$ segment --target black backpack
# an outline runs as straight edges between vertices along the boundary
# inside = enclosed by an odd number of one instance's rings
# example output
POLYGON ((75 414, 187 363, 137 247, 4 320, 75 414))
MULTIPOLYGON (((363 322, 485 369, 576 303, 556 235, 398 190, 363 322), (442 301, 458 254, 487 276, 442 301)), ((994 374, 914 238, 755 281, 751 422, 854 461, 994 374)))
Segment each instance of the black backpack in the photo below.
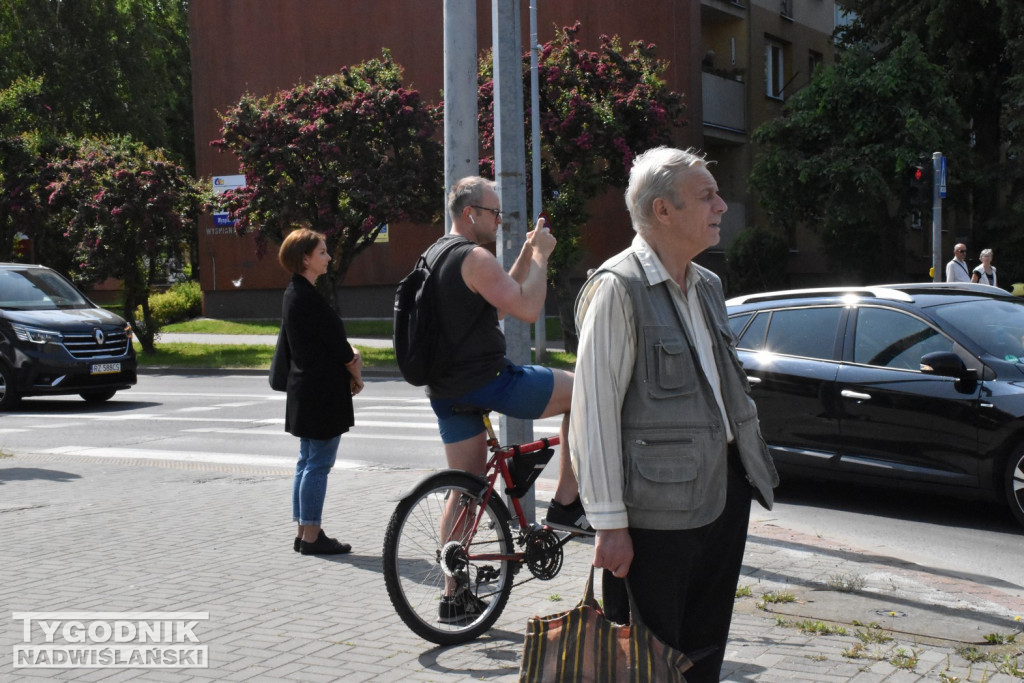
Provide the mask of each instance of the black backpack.
POLYGON ((453 239, 431 255, 432 247, 420 256, 413 270, 399 283, 395 295, 393 317, 393 343, 397 363, 404 380, 417 387, 428 384, 439 368, 435 359, 440 357, 434 350, 442 344, 441 334, 436 323, 435 296, 431 275, 441 264, 447 255, 457 246, 469 243, 465 240, 453 239))

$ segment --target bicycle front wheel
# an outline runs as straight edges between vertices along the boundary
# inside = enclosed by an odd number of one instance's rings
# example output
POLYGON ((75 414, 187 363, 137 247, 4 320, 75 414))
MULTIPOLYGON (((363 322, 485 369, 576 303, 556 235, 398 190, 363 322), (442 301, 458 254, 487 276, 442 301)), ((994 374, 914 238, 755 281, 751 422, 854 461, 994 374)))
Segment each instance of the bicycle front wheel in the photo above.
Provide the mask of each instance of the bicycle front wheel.
POLYGON ((513 546, 508 509, 496 494, 491 496, 474 534, 472 528, 486 488, 483 482, 465 473, 443 472, 429 477, 399 503, 388 524, 383 551, 383 572, 388 593, 396 612, 410 629, 424 639, 440 645, 450 645, 470 641, 488 630, 499 617, 507 602, 513 585, 513 546))

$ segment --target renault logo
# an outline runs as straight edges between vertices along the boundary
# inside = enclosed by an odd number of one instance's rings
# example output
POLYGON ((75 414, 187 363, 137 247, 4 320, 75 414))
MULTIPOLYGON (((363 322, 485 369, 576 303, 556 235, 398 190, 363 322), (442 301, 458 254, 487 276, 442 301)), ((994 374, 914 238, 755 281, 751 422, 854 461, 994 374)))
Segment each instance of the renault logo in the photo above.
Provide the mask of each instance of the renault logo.
POLYGON ((104 331, 98 328, 94 330, 94 338, 97 344, 101 346, 104 344, 105 338, 104 331))

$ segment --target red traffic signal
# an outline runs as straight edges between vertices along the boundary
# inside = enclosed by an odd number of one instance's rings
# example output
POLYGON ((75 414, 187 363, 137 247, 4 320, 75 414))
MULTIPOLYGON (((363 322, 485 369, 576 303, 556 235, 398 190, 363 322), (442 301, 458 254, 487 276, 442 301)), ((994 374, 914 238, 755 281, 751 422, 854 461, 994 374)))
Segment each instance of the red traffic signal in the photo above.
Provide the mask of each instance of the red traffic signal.
POLYGON ((930 175, 924 166, 920 165, 915 165, 910 168, 911 173, 908 191, 908 197, 909 203, 912 208, 923 208, 931 205, 932 198, 931 183, 930 175))

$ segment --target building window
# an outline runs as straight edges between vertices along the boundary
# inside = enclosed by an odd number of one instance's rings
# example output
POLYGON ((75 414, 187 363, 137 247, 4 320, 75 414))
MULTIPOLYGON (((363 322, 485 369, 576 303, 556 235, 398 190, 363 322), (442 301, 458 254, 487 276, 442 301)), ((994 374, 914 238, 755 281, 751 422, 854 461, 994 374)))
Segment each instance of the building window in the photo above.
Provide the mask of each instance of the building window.
POLYGON ((783 99, 783 88, 785 84, 784 53, 784 47, 781 43, 771 40, 767 40, 765 53, 766 61, 766 96, 777 99, 783 99))
POLYGON ((792 10, 793 0, 780 0, 780 14, 784 17, 791 19, 793 15, 792 10))
POLYGON ((824 60, 823 55, 817 51, 810 50, 808 54, 808 80, 812 79, 817 68, 823 64, 824 60))

